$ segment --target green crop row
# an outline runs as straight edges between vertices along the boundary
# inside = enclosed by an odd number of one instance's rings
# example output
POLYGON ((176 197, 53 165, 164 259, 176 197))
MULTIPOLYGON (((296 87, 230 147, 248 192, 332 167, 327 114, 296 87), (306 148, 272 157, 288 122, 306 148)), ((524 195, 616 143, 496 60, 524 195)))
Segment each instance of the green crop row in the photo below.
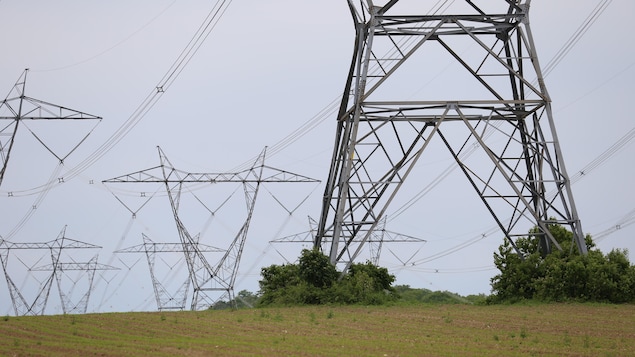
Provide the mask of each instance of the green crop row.
POLYGON ((635 350, 635 305, 567 304, 534 304, 485 306, 463 305, 380 306, 322 306, 190 312, 122 313, 25 317, 6 317, 0 320, 0 355, 5 356, 124 356, 171 356, 175 355, 254 356, 274 355, 297 356, 464 356, 503 355, 538 356, 631 356, 635 350))

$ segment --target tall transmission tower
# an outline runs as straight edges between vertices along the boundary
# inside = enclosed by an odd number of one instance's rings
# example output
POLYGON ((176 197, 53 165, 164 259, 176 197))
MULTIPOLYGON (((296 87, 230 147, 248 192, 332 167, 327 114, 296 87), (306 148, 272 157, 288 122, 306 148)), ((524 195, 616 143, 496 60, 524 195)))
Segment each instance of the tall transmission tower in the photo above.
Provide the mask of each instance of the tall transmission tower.
POLYGON ((314 245, 329 254, 331 262, 348 267, 358 256, 387 212, 390 205, 419 160, 430 148, 433 139, 448 150, 513 248, 518 237, 534 234, 540 238, 542 254, 546 254, 559 245, 547 228, 549 224, 566 225, 572 230, 575 245, 583 255, 587 250, 553 120, 550 97, 545 86, 528 19, 530 0, 480 1, 455 1, 442 14, 412 15, 413 10, 423 14, 421 1, 395 0, 376 2, 372 0, 348 1, 356 31, 355 48, 338 115, 335 144, 314 245), (404 88, 412 89, 425 83, 437 84, 424 95, 417 91, 404 94, 404 88), (468 158, 474 148, 477 156, 468 158))
MULTIPOLYGON (((28 69, 23 72, 7 96, 0 104, 0 158, 1 162, 0 173, 0 187, 4 178, 18 131, 23 121, 56 120, 95 120, 99 121, 103 118, 61 106, 30 97, 25 94, 28 69)), ((45 143, 33 130, 32 133, 41 144, 62 163, 85 140, 89 133, 80 140, 76 145, 66 152, 56 152, 45 143)))
POLYGON ((102 181, 106 183, 162 183, 165 187, 172 211, 187 264, 193 288, 191 310, 198 310, 208 308, 221 299, 227 297, 229 301, 235 301, 234 286, 249 227, 253 214, 257 196, 261 183, 306 183, 319 181, 308 177, 269 167, 264 164, 266 147, 250 168, 240 172, 224 173, 191 173, 179 170, 174 167, 160 148, 158 148, 161 165, 148 169, 102 181), (244 222, 222 257, 215 265, 211 264, 198 246, 198 239, 192 236, 182 220, 179 208, 180 199, 183 186, 187 184, 206 183, 232 183, 242 183, 247 207, 247 214, 244 222), (223 292, 220 297, 214 296, 219 292, 223 292))

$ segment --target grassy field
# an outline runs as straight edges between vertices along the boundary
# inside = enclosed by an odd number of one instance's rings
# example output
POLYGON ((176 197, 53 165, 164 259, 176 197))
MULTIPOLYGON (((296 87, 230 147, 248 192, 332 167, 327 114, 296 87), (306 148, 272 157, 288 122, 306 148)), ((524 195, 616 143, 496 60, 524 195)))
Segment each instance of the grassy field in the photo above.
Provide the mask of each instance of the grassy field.
POLYGON ((0 318, 0 356, 129 356, 149 355, 156 356, 485 356, 635 356, 635 305, 554 304, 538 305, 492 306, 446 305, 372 307, 304 307, 256 309, 232 311, 117 313, 0 318))

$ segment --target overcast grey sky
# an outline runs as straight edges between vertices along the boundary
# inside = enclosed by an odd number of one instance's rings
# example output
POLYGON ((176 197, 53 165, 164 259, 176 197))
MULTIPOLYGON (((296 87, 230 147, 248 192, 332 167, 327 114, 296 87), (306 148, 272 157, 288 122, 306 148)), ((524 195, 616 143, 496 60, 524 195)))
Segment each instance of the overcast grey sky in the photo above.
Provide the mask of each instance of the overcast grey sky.
MULTIPOLYGON (((144 203, 137 191, 154 192, 159 187, 102 186, 102 180, 158 165, 157 145, 161 147, 176 167, 193 172, 227 172, 256 156, 266 146, 274 146, 334 102, 341 93, 350 62, 354 32, 345 0, 315 2, 283 0, 262 2, 234 0, 202 46, 158 102, 121 141, 77 177, 56 186, 45 195, 29 190, 47 182, 59 163, 28 130, 20 130, 0 193, 0 235, 11 242, 38 242, 54 240, 66 224, 68 237, 104 247, 100 251, 78 253, 73 259, 86 260, 98 253, 100 262, 123 269, 97 276, 88 311, 152 310, 156 308, 144 255, 113 255, 112 251, 142 243, 141 232, 160 242, 178 241, 167 198, 160 192, 133 218, 112 192, 132 208, 144 203), (34 204, 37 208, 19 231, 11 233, 34 204)), ((143 0, 110 2, 6 0, 0 2, 0 29, 3 51, 0 68, 0 94, 6 95, 25 68, 30 68, 25 95, 104 117, 85 142, 65 160, 60 176, 81 162, 119 129, 154 89, 213 7, 208 1, 143 0)), ((554 116, 568 172, 574 176, 635 126, 628 104, 633 95, 635 49, 628 36, 635 3, 627 0, 614 0, 568 54, 546 77, 546 85, 553 100, 554 116)), ((380 263, 397 275, 397 283, 435 290, 449 290, 463 294, 489 293, 489 280, 495 273, 491 255, 503 238, 498 232, 478 239, 495 225, 463 176, 457 171, 405 212, 390 222, 387 229, 428 240, 424 246, 386 246, 380 263), (399 263, 407 260, 423 262, 414 266, 399 263)), ((236 287, 256 292, 260 267, 296 258, 301 247, 267 243, 274 239, 308 230, 307 216, 318 217, 324 185, 298 184, 281 187, 272 184, 260 193, 236 287), (274 196, 287 208, 294 208, 309 194, 309 198, 290 217, 274 196)), ((593 234, 609 229, 635 208, 634 144, 627 145, 572 186, 584 231, 593 234)), ((533 1, 530 13, 531 26, 542 67, 558 53, 601 0, 533 1)), ((195 193, 212 209, 231 196, 232 200, 210 221, 207 209, 194 201, 186 218, 193 234, 201 231, 204 243, 222 247, 238 230, 244 204, 238 186, 200 187, 195 193)), ((267 165, 325 180, 334 139, 335 117, 331 114, 298 140, 269 156, 267 165)), ((90 127, 65 122, 58 125, 26 123, 53 152, 67 152, 90 127)), ((17 281, 31 300, 40 275, 24 273, 26 267, 38 263, 44 252, 16 252, 9 259, 17 281)), ((634 226, 627 226, 605 237, 597 245, 604 251, 625 247, 635 253, 634 226)), ((179 285, 183 262, 178 254, 161 256, 162 278, 171 286, 179 285)), ((452 163, 450 157, 421 157, 421 167, 435 175, 452 163)), ((13 313, 4 276, 0 281, 0 314, 13 313)), ((413 184, 392 207, 395 211, 421 189, 413 184)), ((61 313, 57 289, 53 288, 47 313, 61 313)), ((418 2, 407 9, 426 14, 436 2, 418 2)))

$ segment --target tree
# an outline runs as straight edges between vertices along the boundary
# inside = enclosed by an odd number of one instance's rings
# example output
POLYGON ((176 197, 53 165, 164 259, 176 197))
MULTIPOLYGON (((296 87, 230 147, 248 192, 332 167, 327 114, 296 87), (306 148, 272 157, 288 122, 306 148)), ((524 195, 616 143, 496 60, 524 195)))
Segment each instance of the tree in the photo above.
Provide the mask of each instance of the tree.
POLYGON ((247 290, 241 290, 234 299, 229 301, 221 300, 214 303, 209 309, 212 310, 238 309, 247 308, 253 308, 257 303, 259 297, 255 294, 247 290))
POLYGON ((299 277, 299 269, 297 265, 291 264, 284 265, 272 265, 261 269, 261 274, 262 278, 259 282, 261 299, 259 300, 259 304, 263 305, 267 305, 275 303, 282 304, 288 303, 285 299, 292 301, 296 299, 291 296, 290 291, 293 287, 299 285, 301 281, 299 277))
POLYGON ((317 250, 313 249, 312 250, 304 249, 299 260, 298 266, 300 278, 308 284, 317 288, 327 288, 333 285, 337 281, 339 274, 334 265, 330 264, 329 258, 317 250))
POLYGON ((516 243, 519 253, 506 240, 494 254, 494 262, 500 273, 491 279, 492 295, 488 298, 489 303, 504 302, 512 302, 529 299, 548 301, 591 301, 621 303, 635 301, 635 266, 631 265, 628 259, 628 251, 615 249, 605 255, 596 248, 590 236, 585 237, 588 250, 588 255, 580 255, 573 245, 572 232, 557 224, 549 224, 548 229, 562 248, 544 256, 539 251, 538 229, 531 230, 529 236, 518 239, 516 243))
POLYGON ((237 308, 253 308, 256 304, 258 299, 257 295, 247 290, 241 290, 237 295, 235 301, 236 299, 236 304, 237 308))
POLYGON ((340 273, 329 261, 328 257, 317 250, 310 250, 304 249, 301 254, 298 264, 274 265, 262 268, 261 272, 259 305, 263 306, 268 305, 326 304, 381 304, 395 298, 396 294, 391 285, 396 278, 385 268, 377 267, 369 262, 362 264, 352 264, 347 274, 340 273))

